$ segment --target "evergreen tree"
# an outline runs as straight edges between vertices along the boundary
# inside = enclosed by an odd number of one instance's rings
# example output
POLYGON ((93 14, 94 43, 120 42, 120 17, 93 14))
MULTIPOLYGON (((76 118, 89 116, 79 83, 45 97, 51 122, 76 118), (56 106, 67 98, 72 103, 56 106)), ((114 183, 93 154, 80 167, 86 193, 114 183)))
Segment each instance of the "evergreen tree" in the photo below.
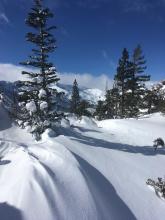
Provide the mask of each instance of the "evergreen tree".
POLYGON ((152 101, 153 99, 154 112, 161 112, 165 113, 165 92, 164 88, 165 84, 165 81, 163 81, 155 85, 151 88, 151 90, 153 94, 153 98, 152 101))
POLYGON ((108 90, 107 91, 105 98, 106 98, 105 101, 105 118, 108 119, 113 118, 117 118, 118 116, 118 112, 119 108, 118 110, 119 98, 119 94, 118 90, 115 86, 114 84, 114 87, 112 89, 108 90))
POLYGON ((90 106, 89 102, 85 100, 81 100, 79 104, 77 109, 77 113, 79 117, 84 116, 89 116, 87 117, 91 116, 91 114, 88 110, 88 109, 90 106))
POLYGON ((128 79, 130 76, 130 67, 129 54, 126 48, 123 49, 121 60, 120 58, 119 63, 117 68, 117 72, 114 78, 115 82, 115 86, 117 93, 118 91, 118 96, 119 98, 117 106, 118 106, 118 111, 117 109, 118 115, 119 117, 123 118, 127 116, 127 111, 126 113, 127 105, 127 100, 128 83, 128 79))
POLYGON ((98 120, 102 120, 105 119, 105 114, 106 110, 105 103, 104 101, 99 100, 96 107, 96 112, 95 110, 94 117, 95 115, 98 120))
POLYGON ((113 99, 112 90, 108 90, 106 91, 105 100, 105 114, 104 112, 105 116, 103 116, 107 119, 113 118, 114 112, 114 106, 113 99))
POLYGON ((56 40, 51 32, 56 27, 48 25, 48 20, 53 17, 53 13, 47 8, 43 6, 42 0, 34 0, 34 6, 28 16, 26 20, 26 24, 30 27, 34 29, 34 32, 27 33, 26 38, 27 41, 35 45, 35 49, 32 49, 32 53, 29 58, 26 62, 22 62, 21 64, 32 67, 37 69, 33 72, 23 71, 22 74, 27 76, 27 80, 20 82, 19 93, 19 104, 21 108, 21 115, 20 117, 22 126, 31 126, 31 132, 35 135, 36 139, 39 139, 41 134, 48 128, 53 128, 58 120, 60 120, 62 114, 59 114, 57 108, 60 95, 51 85, 56 83, 60 80, 57 76, 56 70, 52 63, 48 59, 50 53, 54 52, 55 48, 56 48, 55 44, 56 40))
POLYGON ((145 82, 146 82, 150 80, 150 75, 148 75, 144 73, 146 69, 146 61, 144 56, 140 45, 138 45, 135 49, 133 53, 133 56, 131 64, 131 75, 128 84, 128 86, 131 91, 128 101, 129 103, 129 115, 130 117, 134 117, 138 116, 139 112, 139 107, 140 109, 142 99, 144 95, 144 91, 146 90, 145 86, 145 82))
POLYGON ((77 114, 78 116, 79 112, 80 98, 78 84, 76 80, 75 78, 72 89, 71 103, 70 107, 71 113, 77 114))

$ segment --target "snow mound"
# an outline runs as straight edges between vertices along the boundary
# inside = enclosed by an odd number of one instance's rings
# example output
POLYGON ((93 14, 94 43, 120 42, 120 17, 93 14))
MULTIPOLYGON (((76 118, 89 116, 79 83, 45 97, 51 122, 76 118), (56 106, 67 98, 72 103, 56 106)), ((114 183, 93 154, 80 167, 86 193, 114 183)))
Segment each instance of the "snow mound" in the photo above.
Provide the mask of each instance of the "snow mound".
POLYGON ((65 128, 70 128, 70 121, 67 119, 63 118, 61 121, 61 126, 65 128))
POLYGON ((161 136, 165 140, 164 130, 165 124, 165 118, 158 114, 150 115, 139 119, 109 120, 102 121, 97 123, 92 119, 84 116, 79 122, 74 116, 70 117, 75 126, 63 129, 63 134, 54 138, 50 138, 49 131, 45 132, 45 139, 36 143, 31 136, 26 131, 15 127, 1 105, 0 108, 0 184, 1 188, 0 199, 0 219, 5 220, 88 220, 129 220, 141 219, 146 220, 161 220, 164 215, 164 202, 157 197, 155 195, 146 185, 146 180, 149 178, 155 179, 159 176, 164 177, 164 165, 165 149, 159 149, 155 152, 152 146, 152 142, 155 136, 161 136))
POLYGON ((79 124, 84 126, 93 127, 97 127, 97 125, 95 121, 93 121, 95 120, 86 116, 82 116, 80 120, 79 119, 79 124))
POLYGON ((147 115, 141 118, 137 119, 118 119, 114 120, 114 119, 99 121, 101 122, 97 122, 98 126, 111 133, 115 133, 119 135, 120 139, 126 143, 133 145, 137 144, 137 137, 141 137, 138 140, 138 145, 144 145, 148 146, 148 145, 152 146, 155 139, 159 137, 165 137, 164 131, 165 119, 160 113, 156 113, 151 115, 147 115), (128 136, 130 137, 128 141, 128 136))
POLYGON ((51 147, 49 142, 47 149, 34 146, 29 149, 27 148, 16 146, 13 150, 6 154, 0 164, 7 167, 0 169, 3 173, 0 179, 1 191, 0 202, 3 203, 7 201, 8 204, 20 210, 24 219, 33 220, 39 219, 42 220, 63 220, 70 219, 74 220, 81 219, 83 220, 88 219, 107 219, 110 217, 117 219, 121 219, 118 211, 117 211, 115 203, 117 202, 121 209, 126 212, 126 206, 119 199, 113 187, 112 188, 108 188, 108 181, 99 178, 99 172, 94 169, 78 156, 75 156, 64 147, 58 143, 51 147), (106 197, 101 192, 102 190, 97 187, 96 183, 98 183, 104 187, 104 191, 108 190, 106 197), (108 200, 109 195, 112 200, 117 199, 109 205, 108 200), (10 181, 6 182, 6 181, 10 175, 10 181))
POLYGON ((48 139, 56 136, 55 130, 54 132, 53 130, 49 128, 50 129, 46 129, 44 133, 42 135, 42 140, 48 140, 48 139))

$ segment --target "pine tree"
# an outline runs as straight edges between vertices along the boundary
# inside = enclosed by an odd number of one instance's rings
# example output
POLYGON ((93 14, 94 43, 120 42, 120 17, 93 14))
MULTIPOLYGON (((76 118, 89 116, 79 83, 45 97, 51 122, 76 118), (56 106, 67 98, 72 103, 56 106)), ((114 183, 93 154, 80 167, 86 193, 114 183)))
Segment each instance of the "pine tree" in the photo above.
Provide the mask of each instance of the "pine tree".
POLYGON ((127 116, 127 111, 126 113, 127 107, 127 100, 128 83, 128 79, 130 76, 130 67, 129 54, 126 48, 123 49, 121 60, 120 58, 119 63, 117 68, 117 72, 114 78, 116 91, 118 91, 119 100, 118 101, 118 105, 117 103, 118 108, 117 113, 118 111, 118 116, 121 118, 123 118, 127 116))
POLYGON ((163 81, 155 85, 151 88, 151 90, 153 94, 153 100, 152 98, 154 108, 154 112, 160 112, 165 113, 165 92, 164 88, 165 84, 165 81, 163 81))
POLYGON ((90 106, 89 102, 85 100, 81 100, 79 104, 77 109, 77 113, 79 117, 84 116, 89 116, 87 117, 91 116, 91 114, 88 110, 88 109, 90 106))
POLYGON ((97 104, 95 113, 94 114, 98 120, 102 120, 105 119, 105 110, 106 112, 105 102, 100 100, 99 100, 97 104))
POLYGON ((47 8, 43 6, 42 0, 34 0, 34 6, 29 13, 25 23, 30 27, 34 29, 33 33, 31 32, 27 33, 26 38, 27 41, 35 45, 35 49, 32 49, 32 53, 29 57, 27 61, 21 63, 22 65, 29 66, 33 67, 34 71, 23 71, 22 74, 27 76, 27 80, 20 82, 19 93, 19 103, 21 110, 21 114, 20 118, 22 126, 31 126, 31 132, 35 135, 36 139, 39 139, 41 134, 48 128, 53 128, 58 120, 60 120, 62 114, 58 113, 58 99, 60 98, 60 94, 51 85, 55 84, 60 80, 57 76, 56 70, 52 63, 48 59, 50 53, 54 52, 56 40, 51 32, 56 26, 48 26, 48 19, 53 17, 53 13, 47 8))
POLYGON ((138 45, 135 49, 133 53, 133 56, 131 64, 131 76, 128 83, 129 84, 128 87, 130 88, 131 92, 129 99, 130 106, 129 111, 130 109, 130 117, 134 117, 138 116, 139 112, 139 110, 143 96, 144 96, 144 91, 146 90, 145 85, 146 82, 150 80, 150 75, 148 75, 144 73, 146 69, 146 61, 144 56, 140 45, 138 45))
POLYGON ((112 90, 107 90, 105 97, 106 98, 105 101, 105 110, 106 108, 105 114, 105 118, 108 119, 113 118, 114 112, 114 106, 113 99, 112 90))
POLYGON ((119 108, 118 110, 119 98, 119 94, 118 90, 115 86, 115 84, 112 89, 108 90, 107 91, 105 98, 105 117, 106 119, 117 118, 118 116, 118 112, 119 108))
POLYGON ((80 98, 78 84, 75 78, 72 89, 71 103, 70 108, 71 113, 77 114, 78 116, 79 112, 80 98))

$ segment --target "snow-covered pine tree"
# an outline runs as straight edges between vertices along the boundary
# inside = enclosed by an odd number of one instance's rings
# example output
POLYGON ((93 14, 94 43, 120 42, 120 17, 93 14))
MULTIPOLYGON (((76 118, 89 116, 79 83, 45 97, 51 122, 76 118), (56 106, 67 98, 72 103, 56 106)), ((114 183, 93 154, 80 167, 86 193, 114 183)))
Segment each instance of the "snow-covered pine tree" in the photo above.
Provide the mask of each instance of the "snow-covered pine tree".
POLYGON ((104 116, 106 119, 115 118, 118 116, 118 111, 117 113, 118 109, 119 99, 119 94, 118 90, 115 86, 115 84, 112 89, 108 90, 107 91, 105 97, 105 104, 104 102, 105 108, 104 106, 105 110, 105 116, 104 116))
POLYGON ((119 93, 119 103, 117 104, 118 108, 117 113, 118 111, 118 116, 121 118, 123 118, 127 116, 127 100, 128 83, 128 79, 130 76, 130 67, 129 54, 126 48, 124 48, 121 59, 119 59, 119 63, 117 68, 117 72, 114 78, 115 83, 115 87, 119 93))
POLYGON ((99 100, 96 107, 96 112, 95 110, 94 117, 95 115, 98 120, 101 120, 105 119, 105 110, 106 112, 105 106, 105 102, 100 100, 99 100))
POLYGON ((157 113, 158 111, 163 113, 164 115, 165 113, 165 88, 164 90, 165 85, 165 81, 163 81, 159 83, 158 84, 153 86, 152 89, 156 95, 157 97, 157 101, 156 105, 157 113))
POLYGON ((91 115, 91 114, 88 110, 89 107, 90 109, 90 103, 89 102, 85 100, 81 100, 78 106, 77 113, 77 114, 80 118, 82 116, 86 116, 90 117, 91 115))
POLYGON ((49 62, 49 54, 53 52, 56 48, 55 44, 56 40, 51 32, 56 26, 48 26, 48 19, 53 17, 53 13, 51 12, 49 8, 43 6, 42 0, 34 0, 34 6, 29 13, 26 22, 27 25, 34 29, 34 32, 27 33, 26 38, 27 41, 35 45, 35 49, 32 49, 32 54, 26 62, 20 63, 23 65, 34 67, 34 71, 23 71, 22 74, 27 76, 27 80, 20 82, 19 93, 19 104, 21 111, 20 118, 21 122, 20 124, 25 127, 27 126, 31 128, 31 132, 35 135, 36 139, 40 139, 40 135, 48 128, 54 128, 56 122, 62 117, 62 113, 58 113, 57 105, 58 107, 58 100, 60 96, 56 89, 51 86, 59 81, 59 79, 57 76, 56 70, 53 63, 49 62))
POLYGON ((152 89, 146 89, 145 94, 143 100, 143 105, 145 109, 146 109, 148 114, 155 113, 153 112, 158 112, 159 104, 159 98, 154 88, 150 88, 152 89))
POLYGON ((145 87, 145 83, 150 80, 150 75, 148 75, 144 73, 147 67, 146 66, 146 61, 144 56, 140 45, 138 45, 135 49, 133 53, 133 56, 131 64, 131 76, 129 80, 129 89, 131 90, 130 101, 129 99, 130 111, 130 117, 134 117, 138 116, 140 106, 142 106, 142 102, 144 94, 146 89, 145 87))
POLYGON ((77 114, 78 116, 79 112, 80 98, 78 84, 76 78, 73 83, 72 92, 71 100, 70 105, 70 109, 71 113, 77 114))

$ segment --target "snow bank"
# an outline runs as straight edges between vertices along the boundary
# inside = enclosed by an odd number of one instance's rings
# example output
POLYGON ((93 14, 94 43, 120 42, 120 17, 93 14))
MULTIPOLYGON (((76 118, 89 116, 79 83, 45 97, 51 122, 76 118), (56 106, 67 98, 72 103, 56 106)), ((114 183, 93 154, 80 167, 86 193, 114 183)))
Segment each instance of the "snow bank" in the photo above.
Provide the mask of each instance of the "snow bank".
POLYGON ((156 153, 150 144, 156 135, 165 138, 164 134, 165 120, 160 114, 154 114, 146 118, 125 120, 108 120, 97 122, 100 128, 96 126, 96 122, 87 117, 83 117, 81 121, 73 120, 74 125, 70 129, 64 122, 65 130, 65 135, 60 135, 54 138, 50 136, 51 131, 49 129, 44 133, 42 141, 36 143, 27 132, 14 126, 4 110, 0 107, 0 184, 1 188, 0 199, 0 219, 5 220, 81 220, 133 220, 137 219, 150 220, 162 220, 165 206, 164 202, 156 197, 154 192, 145 185, 148 178, 156 179, 158 176, 163 177, 165 173, 164 167, 165 149, 159 149, 156 153))
POLYGON ((103 130, 110 132, 108 133, 113 133, 117 134, 122 143, 127 143, 131 145, 140 145, 144 146, 144 145, 148 146, 152 146, 153 142, 156 138, 161 137, 165 139, 165 127, 164 129, 165 123, 165 117, 163 117, 163 115, 159 113, 154 113, 156 114, 149 115, 142 117, 139 119, 127 119, 105 120, 98 122, 97 123, 99 127, 103 128, 103 130))
POLYGON ((63 118, 61 121, 61 126, 65 128, 70 128, 70 121, 67 119, 63 118))
POLYGON ((95 120, 86 116, 82 116, 78 123, 81 125, 91 127, 97 127, 97 125, 95 121, 93 121, 95 120))

